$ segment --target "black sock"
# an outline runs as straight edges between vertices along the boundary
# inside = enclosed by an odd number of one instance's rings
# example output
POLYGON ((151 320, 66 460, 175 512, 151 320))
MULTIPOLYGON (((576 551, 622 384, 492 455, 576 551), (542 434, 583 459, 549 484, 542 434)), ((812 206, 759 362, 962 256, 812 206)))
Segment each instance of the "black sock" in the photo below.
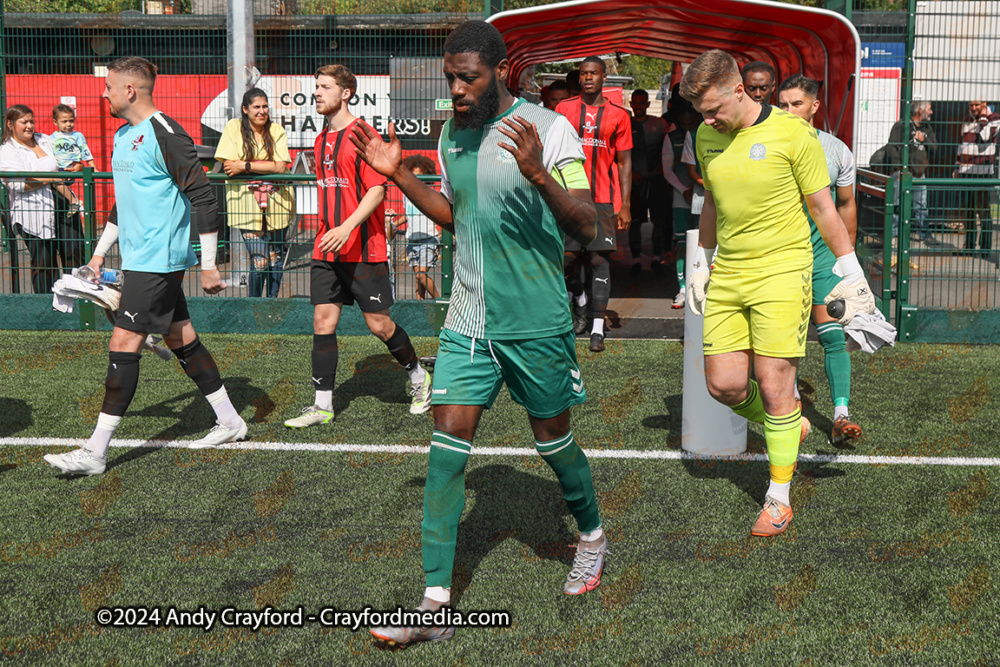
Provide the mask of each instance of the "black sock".
POLYGON ((390 337, 385 343, 388 349, 392 355, 403 368, 409 372, 414 370, 420 364, 411 342, 406 332, 400 325, 396 324, 394 333, 390 337))
POLYGON ((312 379, 315 391, 333 391, 335 384, 335 379, 339 356, 339 350, 336 333, 330 334, 313 334, 313 346, 311 355, 312 365, 312 379))
POLYGON ((580 266, 578 253, 564 253, 564 272, 566 281, 567 289, 574 297, 580 296, 584 290, 583 284, 580 278, 580 266))
POLYGON ((224 386, 218 369, 213 357, 201 342, 199 337, 192 342, 172 351, 180 362, 185 372, 195 383, 203 395, 207 396, 214 393, 224 386))
POLYGON ((609 252, 591 253, 591 263, 593 278, 590 284, 593 297, 591 309, 594 319, 603 319, 610 297, 610 269, 609 252))
POLYGON ((120 417, 124 415, 136 392, 138 382, 140 353, 118 352, 110 352, 108 369, 105 384, 106 390, 101 412, 110 415, 120 417))

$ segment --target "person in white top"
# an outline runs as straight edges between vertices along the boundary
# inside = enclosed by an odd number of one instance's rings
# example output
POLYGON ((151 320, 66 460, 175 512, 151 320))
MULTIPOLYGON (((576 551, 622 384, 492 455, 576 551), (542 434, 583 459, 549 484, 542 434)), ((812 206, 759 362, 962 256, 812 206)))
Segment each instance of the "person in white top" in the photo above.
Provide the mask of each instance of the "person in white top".
MULTIPOLYGON (((79 200, 60 179, 33 178, 23 179, 4 179, 10 194, 10 210, 12 226, 25 242, 30 256, 32 288, 35 293, 48 293, 60 274, 55 258, 61 242, 67 246, 61 250, 64 260, 78 256, 82 265, 82 236, 79 229, 57 218, 52 190, 55 189, 73 204, 79 205, 79 200)), ((28 106, 18 104, 10 107, 5 114, 0 147, 0 171, 30 171, 35 172, 58 171, 50 140, 46 135, 36 133, 33 112, 28 106)), ((67 270, 75 267, 63 266, 67 270)))

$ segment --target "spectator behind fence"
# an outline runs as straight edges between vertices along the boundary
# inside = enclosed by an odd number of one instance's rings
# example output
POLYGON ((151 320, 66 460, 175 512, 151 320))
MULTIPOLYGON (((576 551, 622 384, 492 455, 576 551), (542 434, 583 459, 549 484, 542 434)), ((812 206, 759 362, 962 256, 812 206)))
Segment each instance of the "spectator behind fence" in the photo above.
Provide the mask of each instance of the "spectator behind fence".
MULTIPOLYGON (((30 255, 32 285, 34 293, 42 294, 49 293, 58 276, 57 253, 63 257, 63 268, 67 270, 83 264, 83 238, 78 225, 74 226, 65 216, 57 216, 53 191, 57 190, 72 204, 79 206, 79 200, 60 179, 30 178, 26 179, 5 179, 10 195, 10 211, 13 228, 23 239, 30 255)), ((56 172, 57 166, 51 141, 46 135, 35 132, 33 112, 28 106, 18 104, 10 107, 5 114, 0 147, 0 171, 56 172)))
POLYGON ((50 136, 58 169, 62 171, 79 172, 85 167, 95 168, 93 156, 82 133, 75 130, 76 116, 73 108, 65 104, 59 104, 53 108, 53 122, 57 130, 50 136))
MULTIPOLYGON (((95 168, 93 156, 82 133, 74 130, 76 121, 75 110, 67 104, 58 104, 53 109, 53 120, 56 130, 50 137, 57 166, 60 171, 79 172, 85 167, 95 168)), ((83 233, 82 220, 79 212, 80 208, 79 204, 75 204, 58 192, 55 192, 55 206, 57 219, 68 218, 65 225, 73 227, 82 239, 83 233)), ((64 266, 75 266, 84 261, 83 248, 78 248, 79 256, 67 256, 65 244, 59 244, 57 251, 64 266)), ((67 189, 71 184, 67 183, 67 189)))
MULTIPOLYGON (((433 279, 427 271, 436 266, 438 258, 439 239, 433 222, 404 197, 404 214, 399 215, 392 209, 387 209, 386 214, 391 226, 390 241, 396 233, 405 229, 406 239, 406 251, 409 265, 415 272, 418 298, 438 298, 438 293, 433 279)), ((424 155, 413 155, 403 159, 403 165, 415 175, 436 175, 436 169, 433 161, 424 155)))
MULTIPOLYGON (((248 294, 253 297, 265 296, 273 298, 278 296, 282 280, 287 246, 287 232, 296 207, 293 187, 252 180, 239 179, 226 184, 226 197, 229 226, 240 231, 250 258, 248 294)), ((225 127, 215 155, 228 176, 285 173, 291 162, 285 129, 270 121, 268 99, 265 92, 253 87, 244 94, 241 107, 241 117, 230 120, 225 127)))
MULTIPOLYGON (((963 123, 961 141, 958 151, 956 168, 952 177, 984 179, 993 177, 997 148, 998 131, 1000 127, 1000 114, 993 113, 986 101, 971 101, 969 105, 969 112, 963 123)), ((978 213, 981 226, 978 246, 983 250, 992 250, 992 217, 990 209, 990 188, 960 188, 960 207, 964 212, 966 235, 964 249, 976 250, 976 217, 978 213)))
MULTIPOLYGON (((911 108, 911 116, 908 126, 908 135, 904 139, 907 123, 902 119, 896 122, 891 129, 888 141, 891 159, 896 160, 893 175, 895 182, 895 202, 898 210, 900 193, 899 176, 902 159, 902 150, 905 143, 909 141, 909 166, 913 178, 924 178, 938 144, 935 132, 928 122, 933 112, 931 101, 914 101, 911 108)), ((928 191, 925 185, 914 185, 912 191, 912 208, 915 231, 921 241, 928 245, 939 245, 928 229, 928 191)), ((893 236, 898 235, 898 212, 894 219, 893 236)))

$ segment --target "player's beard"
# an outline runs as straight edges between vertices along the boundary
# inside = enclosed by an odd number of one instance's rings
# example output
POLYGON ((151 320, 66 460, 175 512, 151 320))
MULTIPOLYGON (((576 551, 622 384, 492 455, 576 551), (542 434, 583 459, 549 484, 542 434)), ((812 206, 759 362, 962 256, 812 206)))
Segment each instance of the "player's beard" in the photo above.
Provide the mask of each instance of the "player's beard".
POLYGON ((335 100, 334 102, 327 104, 321 113, 317 108, 317 112, 329 118, 329 117, 336 116, 341 111, 343 100, 335 100))
MULTIPOLYGON (((464 112, 452 111, 456 126, 460 129, 480 129, 488 119, 493 118, 499 109, 500 101, 500 96, 496 74, 492 72, 490 82, 478 103, 470 104, 469 110, 464 112)), ((453 98, 453 103, 459 101, 453 98)))

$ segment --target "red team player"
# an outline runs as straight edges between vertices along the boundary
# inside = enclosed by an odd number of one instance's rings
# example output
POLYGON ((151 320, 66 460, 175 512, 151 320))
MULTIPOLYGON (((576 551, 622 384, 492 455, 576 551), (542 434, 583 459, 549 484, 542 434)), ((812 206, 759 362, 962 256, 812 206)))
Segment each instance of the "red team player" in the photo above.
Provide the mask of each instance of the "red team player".
POLYGON ((429 411, 432 380, 421 367, 408 335, 390 316, 389 309, 393 302, 387 258, 384 203, 387 181, 360 158, 348 137, 354 126, 367 124, 351 114, 347 105, 357 89, 356 77, 343 65, 328 65, 317 70, 315 95, 317 111, 326 117, 326 124, 315 145, 316 166, 319 191, 319 227, 311 261, 311 302, 314 306, 314 333, 312 355, 312 378, 316 392, 315 404, 303 409, 301 416, 284 422, 287 427, 299 428, 328 423, 334 418, 332 400, 338 356, 336 330, 343 305, 357 303, 371 332, 385 343, 393 357, 407 370, 411 384, 411 413, 418 414, 429 411))
POLYGON ((597 207, 599 222, 598 237, 586 247, 569 238, 565 239, 565 268, 568 289, 573 300, 574 330, 578 334, 585 334, 588 321, 587 305, 589 292, 589 317, 591 321, 590 352, 604 351, 604 316, 610 296, 610 256, 617 246, 616 229, 628 229, 631 222, 630 204, 631 174, 631 118, 626 110, 606 99, 602 93, 606 75, 604 62, 592 55, 584 60, 580 69, 581 94, 562 101, 554 110, 567 118, 581 137, 586 157, 586 169, 593 200, 597 207), (580 268, 584 269, 586 286, 579 281, 580 268))

